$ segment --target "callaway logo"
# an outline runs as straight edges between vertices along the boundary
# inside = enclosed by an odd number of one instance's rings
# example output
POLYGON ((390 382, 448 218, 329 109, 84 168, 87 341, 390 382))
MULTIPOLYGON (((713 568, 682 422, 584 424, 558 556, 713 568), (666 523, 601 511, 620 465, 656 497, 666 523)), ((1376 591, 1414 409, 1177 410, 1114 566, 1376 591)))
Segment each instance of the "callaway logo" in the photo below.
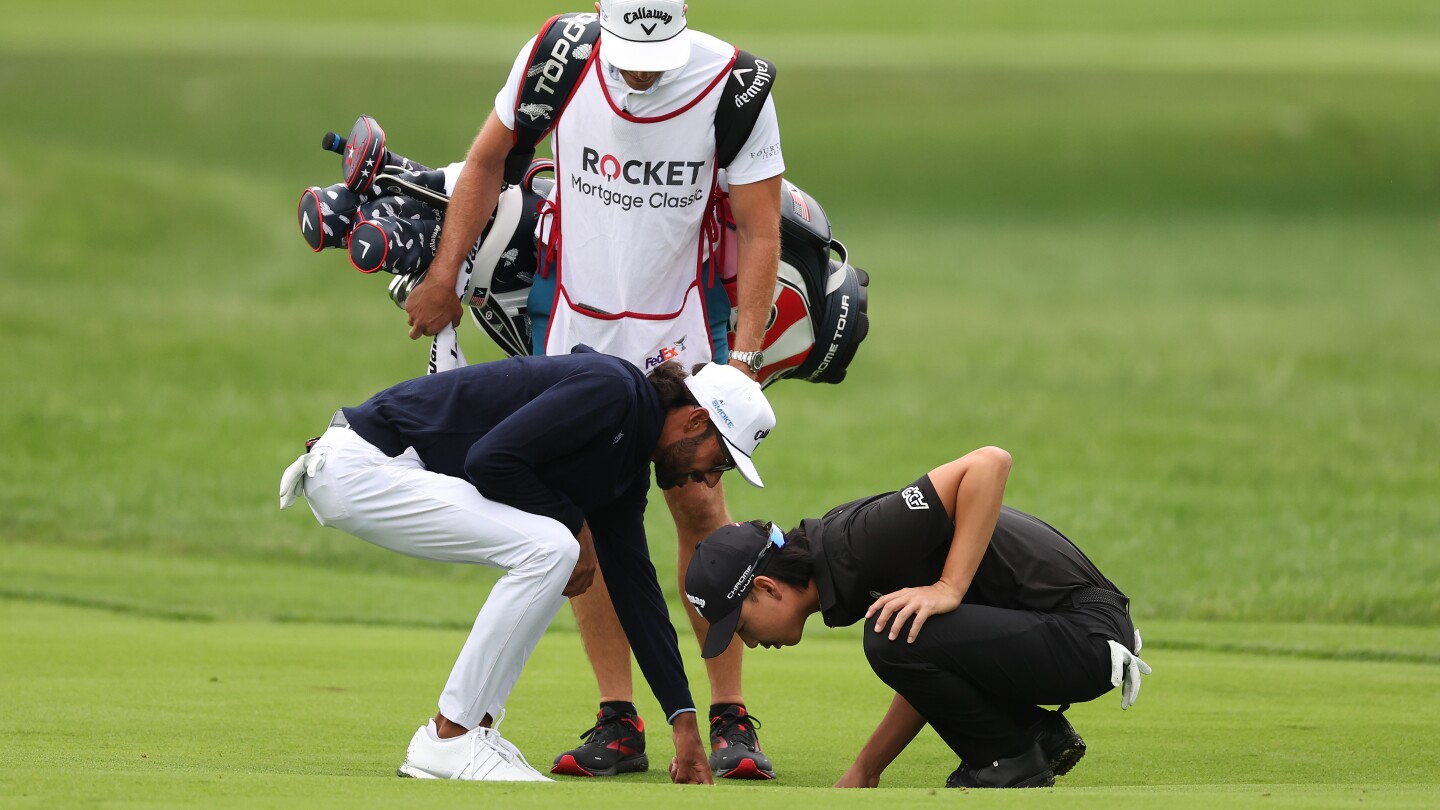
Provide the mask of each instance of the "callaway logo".
POLYGON ((738 84, 744 86, 745 80, 741 74, 749 73, 753 71, 755 75, 747 89, 734 97, 734 104, 736 108, 742 107, 750 101, 760 96, 773 79, 773 74, 767 61, 756 58, 755 68, 734 69, 731 74, 738 84))
POLYGON ((517 112, 527 115, 533 122, 542 117, 546 119, 552 119, 550 114, 553 110, 553 107, 549 105, 534 103, 521 104, 517 109, 517 112))
MULTIPOLYGON (((632 24, 643 19, 657 20, 667 25, 672 22, 673 17, 668 13, 642 7, 635 11, 626 13, 623 17, 623 21, 627 24, 632 24)), ((649 26, 642 24, 641 27, 647 35, 652 34, 656 27, 656 23, 649 26)))
POLYGON ((513 265, 518 257, 518 248, 512 248, 501 254, 501 258, 503 261, 505 266, 513 265))
POLYGON ((901 494, 905 501, 908 508, 912 510, 928 510, 929 507, 925 500, 921 491, 917 486, 912 486, 903 490, 901 494))
POLYGON ((571 56, 576 59, 588 59, 592 50, 592 45, 589 43, 584 43, 572 49, 571 56))
POLYGON ((539 76, 534 86, 535 91, 551 94, 555 93, 553 85, 548 83, 558 82, 571 58, 584 59, 590 54, 587 48, 584 56, 580 56, 578 44, 584 35, 588 25, 597 19, 597 15, 592 13, 576 14, 569 19, 552 47, 550 55, 546 62, 538 67, 538 74, 534 67, 527 74, 527 78, 539 76))
POLYGON ((706 600, 702 598, 686 593, 686 600, 703 610, 706 606, 706 600))

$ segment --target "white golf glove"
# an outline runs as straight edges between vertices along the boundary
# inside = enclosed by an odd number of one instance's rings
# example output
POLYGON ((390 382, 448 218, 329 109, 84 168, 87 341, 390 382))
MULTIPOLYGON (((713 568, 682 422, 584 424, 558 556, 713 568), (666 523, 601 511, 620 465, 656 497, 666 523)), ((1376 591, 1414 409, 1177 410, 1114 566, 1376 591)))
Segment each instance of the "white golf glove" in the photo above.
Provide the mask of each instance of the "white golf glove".
MULTIPOLYGON (((1109 640, 1111 655, 1111 685, 1121 689, 1121 710, 1128 709, 1137 699, 1141 684, 1141 676, 1151 674, 1152 670, 1144 661, 1114 640, 1109 640)), ((1138 629, 1135 633, 1135 649, 1137 653, 1142 648, 1138 629)))
POLYGON ((284 470, 280 484, 280 509, 285 510, 293 505, 303 490, 303 483, 306 476, 312 476, 323 467, 326 457, 326 451, 322 448, 317 448, 299 457, 284 470))

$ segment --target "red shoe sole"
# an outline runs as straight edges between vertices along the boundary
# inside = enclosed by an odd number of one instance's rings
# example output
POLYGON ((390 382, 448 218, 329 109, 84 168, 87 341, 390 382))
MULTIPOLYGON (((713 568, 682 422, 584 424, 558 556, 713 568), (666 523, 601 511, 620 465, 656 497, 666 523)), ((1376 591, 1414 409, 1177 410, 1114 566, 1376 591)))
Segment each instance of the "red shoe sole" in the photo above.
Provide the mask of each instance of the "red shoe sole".
POLYGON ((775 779, 775 774, 762 771, 752 759, 744 759, 733 769, 721 775, 721 778, 738 779, 762 780, 775 779))
POLYGON ((551 770, 551 774, 558 774, 583 777, 592 777, 595 775, 578 764, 575 760, 573 756, 567 754, 561 757, 559 761, 555 763, 551 770))

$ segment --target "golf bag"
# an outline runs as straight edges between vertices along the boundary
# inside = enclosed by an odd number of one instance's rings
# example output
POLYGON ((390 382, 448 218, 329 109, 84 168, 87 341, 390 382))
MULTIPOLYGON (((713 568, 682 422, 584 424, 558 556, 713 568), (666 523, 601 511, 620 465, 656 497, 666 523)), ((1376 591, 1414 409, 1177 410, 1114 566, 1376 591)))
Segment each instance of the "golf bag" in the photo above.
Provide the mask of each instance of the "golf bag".
MULTIPOLYGON (((833 237, 828 218, 817 200, 787 180, 782 191, 781 254, 777 283, 762 347, 767 359, 757 376, 763 386, 784 378, 823 383, 840 383, 868 331, 868 274, 850 264, 845 246, 833 237)), ((362 139, 383 169, 355 183, 347 161, 347 182, 324 188, 312 187, 302 193, 296 216, 303 236, 313 251, 346 246, 353 266, 367 274, 384 270, 396 275, 389 285, 390 298, 400 307, 425 274, 438 246, 448 199, 463 163, 433 171, 385 150, 383 131, 373 119, 362 115, 348 140, 362 139)), ((514 183, 502 190, 494 213, 460 269, 469 278, 461 299, 476 325, 511 356, 532 354, 528 298, 537 268, 536 235, 540 205, 553 190, 553 161, 533 159, 514 183)), ((732 305, 736 302, 734 265, 720 272, 732 305)), ((348 141, 328 133, 322 146, 345 155, 348 141)), ((719 255, 736 257, 732 224, 723 237, 733 243, 719 255)), ((734 311, 729 338, 734 343, 734 311)))

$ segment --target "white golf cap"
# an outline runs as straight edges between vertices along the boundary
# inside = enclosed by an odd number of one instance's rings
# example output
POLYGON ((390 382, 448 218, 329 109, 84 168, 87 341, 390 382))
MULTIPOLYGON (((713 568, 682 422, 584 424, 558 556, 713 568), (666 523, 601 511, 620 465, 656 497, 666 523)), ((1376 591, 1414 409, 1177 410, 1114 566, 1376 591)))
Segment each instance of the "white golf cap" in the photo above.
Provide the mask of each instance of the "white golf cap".
POLYGON ((702 407, 706 409, 725 443, 740 473, 748 482, 757 487, 764 487, 752 459, 754 450, 776 425, 775 415, 759 384, 733 366, 712 363, 685 379, 685 383, 702 407))
POLYGON ((687 63, 691 52, 690 36, 685 15, 685 3, 674 0, 600 0, 600 11, 602 52, 611 65, 620 70, 643 72, 661 72, 678 69, 687 63))

